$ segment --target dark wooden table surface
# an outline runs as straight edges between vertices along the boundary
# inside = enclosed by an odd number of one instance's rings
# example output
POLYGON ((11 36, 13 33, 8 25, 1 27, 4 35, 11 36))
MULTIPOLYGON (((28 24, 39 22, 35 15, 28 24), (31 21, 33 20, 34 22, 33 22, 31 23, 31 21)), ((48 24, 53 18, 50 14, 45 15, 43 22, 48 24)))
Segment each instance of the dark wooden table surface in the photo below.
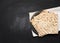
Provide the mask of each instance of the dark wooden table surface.
POLYGON ((1 38, 0 43, 59 43, 60 38, 59 40, 60 35, 60 31, 58 35, 48 35, 41 38, 42 37, 38 38, 40 37, 34 37, 33 39, 31 31, 32 29, 32 27, 29 21, 29 14, 28 13, 32 11, 36 11, 43 10, 43 9, 55 7, 60 6, 60 1, 58 0, 0 0, 0 40, 1 38))

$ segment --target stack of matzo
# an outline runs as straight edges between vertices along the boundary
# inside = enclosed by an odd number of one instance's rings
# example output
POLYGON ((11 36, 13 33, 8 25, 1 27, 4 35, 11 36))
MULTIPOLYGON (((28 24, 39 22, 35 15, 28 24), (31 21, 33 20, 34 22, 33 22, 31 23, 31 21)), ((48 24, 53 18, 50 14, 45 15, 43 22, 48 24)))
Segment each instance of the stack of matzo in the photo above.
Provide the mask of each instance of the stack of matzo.
POLYGON ((53 12, 49 12, 45 10, 41 12, 39 12, 41 13, 36 16, 34 16, 30 22, 31 22, 35 29, 38 33, 39 36, 43 36, 49 34, 57 34, 58 32, 58 16, 57 18, 58 15, 53 12))

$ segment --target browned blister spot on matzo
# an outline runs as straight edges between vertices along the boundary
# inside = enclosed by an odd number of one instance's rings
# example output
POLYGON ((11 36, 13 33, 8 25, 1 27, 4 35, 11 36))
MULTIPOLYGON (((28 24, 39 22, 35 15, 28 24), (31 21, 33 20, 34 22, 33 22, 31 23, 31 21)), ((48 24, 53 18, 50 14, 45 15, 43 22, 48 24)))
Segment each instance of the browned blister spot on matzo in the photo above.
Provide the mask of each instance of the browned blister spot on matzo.
POLYGON ((49 12, 45 10, 43 11, 38 15, 31 19, 33 20, 30 21, 38 33, 38 35, 42 37, 43 36, 49 34, 57 34, 58 32, 58 28, 57 30, 58 26, 58 16, 57 18, 58 15, 53 12, 49 12))

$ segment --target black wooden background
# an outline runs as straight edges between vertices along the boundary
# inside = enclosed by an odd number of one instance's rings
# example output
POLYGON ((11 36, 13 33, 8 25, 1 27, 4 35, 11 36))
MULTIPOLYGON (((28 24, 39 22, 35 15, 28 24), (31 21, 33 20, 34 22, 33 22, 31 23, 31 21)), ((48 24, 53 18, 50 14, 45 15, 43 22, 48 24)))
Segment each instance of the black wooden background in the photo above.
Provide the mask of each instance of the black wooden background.
POLYGON ((59 43, 60 38, 59 40, 60 35, 60 31, 58 35, 48 35, 41 38, 42 37, 38 38, 40 37, 34 37, 33 39, 31 31, 32 29, 32 27, 29 21, 29 14, 28 13, 32 11, 36 11, 43 10, 43 9, 55 7, 60 6, 60 0, 0 0, 0 40, 1 38, 0 43, 59 43))

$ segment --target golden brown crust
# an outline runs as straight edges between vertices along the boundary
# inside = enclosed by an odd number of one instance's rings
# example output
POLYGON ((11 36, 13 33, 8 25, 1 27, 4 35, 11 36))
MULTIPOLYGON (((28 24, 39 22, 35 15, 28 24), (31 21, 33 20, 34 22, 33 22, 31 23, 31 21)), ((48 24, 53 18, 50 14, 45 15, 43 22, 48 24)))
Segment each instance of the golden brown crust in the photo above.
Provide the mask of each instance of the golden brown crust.
POLYGON ((47 34, 57 34, 58 32, 58 28, 57 30, 58 26, 58 16, 57 18, 58 15, 52 12, 49 12, 45 10, 43 11, 38 15, 36 16, 30 21, 38 33, 39 36, 43 36, 47 34))

